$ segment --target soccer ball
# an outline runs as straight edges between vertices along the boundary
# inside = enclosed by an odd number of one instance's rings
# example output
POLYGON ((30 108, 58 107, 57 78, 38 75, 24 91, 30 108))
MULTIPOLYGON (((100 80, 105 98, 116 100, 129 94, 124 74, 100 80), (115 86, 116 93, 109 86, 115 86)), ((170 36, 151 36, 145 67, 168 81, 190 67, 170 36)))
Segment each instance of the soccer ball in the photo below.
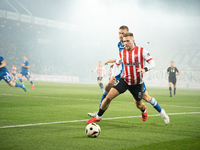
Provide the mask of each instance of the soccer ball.
POLYGON ((95 123, 91 123, 87 125, 85 131, 85 132, 88 137, 92 137, 95 138, 100 134, 101 130, 99 125, 95 123))

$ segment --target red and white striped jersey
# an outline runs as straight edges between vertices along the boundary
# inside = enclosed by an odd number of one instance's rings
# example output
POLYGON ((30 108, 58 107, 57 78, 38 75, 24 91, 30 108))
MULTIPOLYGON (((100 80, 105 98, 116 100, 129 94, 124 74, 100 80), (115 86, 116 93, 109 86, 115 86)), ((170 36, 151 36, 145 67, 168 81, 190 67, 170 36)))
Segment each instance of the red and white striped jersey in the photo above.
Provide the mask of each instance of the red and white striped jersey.
POLYGON ((13 67, 12 68, 11 73, 16 73, 16 67, 11 66, 13 67))
POLYGON ((97 72, 97 77, 103 77, 104 75, 105 73, 106 75, 106 71, 104 67, 103 66, 100 66, 96 67, 97 68, 93 71, 96 72, 97 72))
POLYGON ((137 72, 138 69, 140 68, 144 68, 144 65, 145 61, 148 62, 153 59, 147 51, 141 47, 135 46, 131 51, 125 50, 127 49, 122 50, 119 54, 120 58, 117 59, 116 64, 119 65, 122 63, 123 63, 123 70, 122 77, 126 79, 125 80, 128 85, 132 85, 141 84, 143 83, 143 74, 141 72, 137 72))

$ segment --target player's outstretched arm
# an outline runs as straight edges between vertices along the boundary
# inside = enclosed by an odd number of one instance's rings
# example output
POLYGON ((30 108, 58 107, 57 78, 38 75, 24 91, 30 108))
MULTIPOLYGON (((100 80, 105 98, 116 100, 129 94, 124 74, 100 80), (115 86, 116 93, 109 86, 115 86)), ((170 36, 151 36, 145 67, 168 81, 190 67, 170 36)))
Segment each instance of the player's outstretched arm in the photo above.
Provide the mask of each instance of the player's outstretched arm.
POLYGON ((108 63, 112 63, 116 62, 117 59, 113 59, 111 60, 107 60, 105 63, 106 66, 108 63))

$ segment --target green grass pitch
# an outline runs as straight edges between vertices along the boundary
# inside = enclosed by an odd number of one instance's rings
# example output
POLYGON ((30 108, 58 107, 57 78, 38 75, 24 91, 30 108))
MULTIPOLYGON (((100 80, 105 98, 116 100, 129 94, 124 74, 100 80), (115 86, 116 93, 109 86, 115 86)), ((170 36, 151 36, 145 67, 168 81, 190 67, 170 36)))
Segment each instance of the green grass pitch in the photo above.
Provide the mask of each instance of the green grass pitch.
POLYGON ((101 128, 101 134, 96 138, 88 138, 85 133, 86 121, 88 119, 87 112, 97 111, 99 103, 102 93, 98 85, 59 83, 35 82, 35 89, 31 90, 31 83, 25 82, 28 91, 26 92, 19 88, 9 87, 4 81, 0 81, 0 149, 3 150, 87 150, 105 150, 109 149, 116 150, 150 150, 175 150, 179 149, 192 150, 200 150, 200 90, 184 89, 177 88, 177 96, 169 97, 168 88, 151 88, 147 86, 148 93, 156 99, 160 105, 169 115, 171 121, 169 125, 165 125, 163 120, 154 108, 146 102, 149 117, 146 122, 142 122, 141 113, 135 106, 131 95, 128 91, 113 100, 109 108, 105 113, 102 121, 98 123, 101 128))

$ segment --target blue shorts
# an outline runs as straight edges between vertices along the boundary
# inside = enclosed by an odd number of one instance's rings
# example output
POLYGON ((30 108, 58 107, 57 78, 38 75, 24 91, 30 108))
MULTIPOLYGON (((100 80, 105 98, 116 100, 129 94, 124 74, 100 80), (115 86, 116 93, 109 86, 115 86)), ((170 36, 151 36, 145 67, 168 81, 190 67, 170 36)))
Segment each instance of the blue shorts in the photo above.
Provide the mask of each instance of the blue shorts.
POLYGON ((4 71, 0 72, 0 81, 3 79, 8 83, 12 81, 12 80, 8 71, 4 71))
POLYGON ((28 72, 22 72, 21 70, 20 75, 21 73, 23 77, 24 76, 28 79, 30 79, 30 73, 28 72))
POLYGON ((143 93, 147 92, 146 91, 146 87, 144 81, 143 83, 143 93))

